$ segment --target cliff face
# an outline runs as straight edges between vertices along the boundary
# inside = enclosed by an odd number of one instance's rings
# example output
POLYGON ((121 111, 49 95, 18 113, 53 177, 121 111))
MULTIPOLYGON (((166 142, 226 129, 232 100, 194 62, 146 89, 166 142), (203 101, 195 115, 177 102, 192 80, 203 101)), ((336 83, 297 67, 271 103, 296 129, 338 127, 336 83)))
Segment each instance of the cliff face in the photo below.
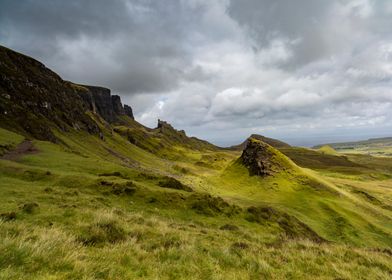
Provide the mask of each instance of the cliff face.
POLYGON ((257 140, 253 138, 250 138, 246 145, 245 149, 244 149, 240 159, 244 165, 248 168, 250 175, 265 176, 272 175, 272 160, 271 160, 274 155, 271 151, 266 143, 257 140))
POLYGON ((111 95, 110 89, 102 87, 93 86, 85 85, 80 85, 88 90, 80 93, 81 97, 86 103, 90 110, 98 114, 105 120, 110 123, 113 123, 117 121, 119 116, 128 115, 131 119, 135 119, 134 118, 131 107, 127 105, 122 104, 120 96, 116 95, 111 95))
POLYGON ((88 89, 87 95, 91 96, 90 99, 92 103, 89 104, 90 108, 94 108, 93 112, 98 114, 105 120, 110 123, 115 121, 115 113, 113 109, 112 98, 111 94, 110 89, 105 88, 101 87, 82 85, 88 89))
POLYGON ((250 175, 263 176, 272 176, 275 174, 282 172, 292 172, 295 168, 295 164, 290 161, 287 157, 278 150, 270 145, 256 138, 249 138, 240 158, 240 160, 244 166, 248 169, 250 175))
POLYGON ((124 105, 124 111, 126 115, 132 119, 134 119, 133 111, 131 107, 125 104, 124 105))
POLYGON ((113 110, 115 114, 120 115, 125 115, 125 111, 123 105, 122 105, 120 96, 116 95, 112 95, 111 97, 113 110))
POLYGON ((0 121, 2 126, 11 129, 21 131, 38 139, 56 141, 56 138, 49 127, 56 127, 61 130, 66 131, 70 129, 82 129, 92 133, 98 133, 99 129, 95 122, 85 113, 88 109, 85 102, 81 99, 77 93, 80 90, 72 85, 72 84, 61 79, 58 75, 47 68, 41 63, 31 58, 0 46, 0 121))
POLYGON ((87 113, 89 110, 99 115, 109 123, 117 122, 119 116, 126 114, 119 96, 111 95, 110 90, 102 87, 86 86, 77 85, 63 80, 55 73, 34 59, 0 46, 0 123, 2 127, 23 132, 37 139, 57 141, 51 129, 55 128, 66 132, 71 129, 84 130, 93 134, 99 134, 99 127, 87 113))

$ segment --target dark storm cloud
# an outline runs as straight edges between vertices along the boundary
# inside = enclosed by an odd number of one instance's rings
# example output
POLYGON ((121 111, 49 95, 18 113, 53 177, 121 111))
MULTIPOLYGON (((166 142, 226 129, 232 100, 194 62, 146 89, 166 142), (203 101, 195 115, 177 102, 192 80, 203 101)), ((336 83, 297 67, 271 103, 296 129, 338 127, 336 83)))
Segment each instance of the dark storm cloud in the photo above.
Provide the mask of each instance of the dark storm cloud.
POLYGON ((181 13, 182 5, 177 1, 127 1, 123 0, 107 1, 100 0, 70 1, 55 0, 45 1, 5 1, 0 2, 0 9, 1 41, 8 43, 11 47, 31 55, 48 63, 67 78, 81 82, 86 81, 93 83, 103 84, 123 93, 165 91, 175 87, 183 75, 192 70, 189 51, 184 43, 193 18, 198 16, 198 11, 194 10, 188 14, 181 13))

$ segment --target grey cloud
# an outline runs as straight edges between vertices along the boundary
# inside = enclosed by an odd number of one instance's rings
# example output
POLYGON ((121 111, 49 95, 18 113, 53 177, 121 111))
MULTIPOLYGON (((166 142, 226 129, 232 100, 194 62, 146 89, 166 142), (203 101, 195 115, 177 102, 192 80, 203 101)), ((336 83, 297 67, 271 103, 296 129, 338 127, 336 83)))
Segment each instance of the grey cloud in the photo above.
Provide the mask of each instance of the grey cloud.
MULTIPOLYGON (((101 0, 97 1, 88 0, 84 1, 62 1, 58 0, 48 1, 6 1, 0 3, 0 25, 2 26, 1 41, 11 47, 40 59, 62 74, 65 78, 80 82, 95 83, 110 87, 114 90, 124 94, 130 94, 144 92, 162 92, 174 89, 183 78, 188 79, 193 70, 191 54, 187 44, 188 31, 193 28, 193 23, 200 13, 198 5, 194 9, 178 1, 128 1, 124 0, 106 1, 101 0), (186 13, 182 11, 188 9, 186 13)), ((189 78, 197 79, 200 71, 189 78)))
POLYGON ((216 0, 169 0, 165 1, 135 0, 94 1, 26 0, 15 1, 3 0, 0 5, 0 43, 39 59, 67 79, 110 87, 113 91, 122 95, 124 102, 132 104, 137 119, 148 126, 155 126, 157 118, 165 119, 192 135, 226 144, 235 144, 251 133, 261 133, 299 143, 295 136, 311 139, 337 139, 341 134, 345 141, 348 135, 381 135, 392 131, 389 121, 392 117, 392 33, 392 5, 390 0, 273 0, 216 0))
POLYGON ((333 0, 329 1, 319 0, 300 0, 296 1, 284 0, 271 1, 267 0, 250 0, 238 1, 232 0, 228 9, 230 16, 240 24, 249 34, 258 46, 256 49, 264 48, 273 38, 284 38, 298 41, 292 48, 294 55, 291 60, 280 66, 295 69, 314 61, 332 56, 338 56, 347 51, 352 51, 353 46, 361 48, 363 44, 373 36, 372 40, 379 39, 373 35, 378 34, 390 38, 390 32, 385 29, 391 22, 390 11, 386 12, 386 6, 391 4, 384 0, 377 1, 357 0, 333 0))

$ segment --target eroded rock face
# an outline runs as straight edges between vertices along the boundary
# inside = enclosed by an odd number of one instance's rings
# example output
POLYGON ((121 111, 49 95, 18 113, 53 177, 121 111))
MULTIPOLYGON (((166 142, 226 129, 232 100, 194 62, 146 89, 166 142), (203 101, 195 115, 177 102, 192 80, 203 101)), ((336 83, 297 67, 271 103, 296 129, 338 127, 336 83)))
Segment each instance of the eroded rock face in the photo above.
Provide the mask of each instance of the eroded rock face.
POLYGON ((103 119, 110 123, 115 121, 115 115, 113 107, 112 98, 110 90, 106 88, 93 86, 86 86, 84 85, 89 91, 91 95, 93 104, 89 106, 94 108, 95 106, 96 110, 95 112, 99 114, 103 119))
POLYGON ((273 170, 273 163, 272 159, 274 154, 270 149, 269 145, 261 141, 257 140, 253 138, 250 138, 240 158, 242 162, 247 168, 251 176, 255 175, 260 176, 266 176, 273 175, 274 171, 273 170))
MULTIPOLYGON (((99 115, 110 124, 122 120, 118 117, 126 113, 119 96, 111 94, 109 89, 101 87, 80 85, 64 80, 40 62, 34 59, 0 46, 0 125, 5 128, 16 130, 40 140, 59 141, 51 129, 58 129, 63 131, 76 130, 83 130, 98 135, 100 130, 96 122, 86 112, 91 111, 99 115)), ((132 110, 128 105, 127 114, 133 118, 132 110)))
POLYGON ((157 128, 163 130, 166 128, 167 129, 174 130, 174 129, 170 124, 165 121, 158 119, 158 121, 157 128))
POLYGON ((99 132, 99 128, 93 120, 85 114, 88 109, 83 99, 77 94, 78 88, 73 87, 72 83, 63 80, 55 73, 47 68, 41 63, 31 58, 13 51, 4 47, 0 46, 0 123, 2 127, 19 131, 25 134, 41 140, 49 140, 54 142, 58 140, 52 131, 53 128, 65 131, 75 128, 87 131, 94 134, 99 132))
POLYGON ((129 105, 123 105, 121 101, 121 97, 117 95, 111 95, 111 90, 103 87, 90 86, 88 85, 82 85, 82 87, 87 88, 87 92, 84 92, 81 94, 83 99, 87 104, 90 110, 98 114, 105 120, 110 123, 118 121, 118 116, 127 115, 133 119, 134 119, 132 109, 129 105))
POLYGON ((132 119, 134 119, 133 111, 131 107, 125 104, 124 105, 124 111, 127 116, 128 116, 132 119))
POLYGON ((115 114, 120 115, 125 115, 125 111, 123 105, 122 105, 120 96, 116 95, 112 95, 111 97, 112 101, 113 110, 115 114))

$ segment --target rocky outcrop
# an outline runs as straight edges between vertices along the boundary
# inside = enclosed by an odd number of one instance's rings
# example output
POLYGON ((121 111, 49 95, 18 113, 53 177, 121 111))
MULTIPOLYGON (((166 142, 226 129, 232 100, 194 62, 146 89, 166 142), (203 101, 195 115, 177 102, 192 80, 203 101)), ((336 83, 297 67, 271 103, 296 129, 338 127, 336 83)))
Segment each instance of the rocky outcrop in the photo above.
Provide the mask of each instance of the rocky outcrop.
POLYGON ((132 119, 134 120, 134 118, 133 111, 131 107, 125 104, 124 105, 124 109, 125 115, 126 115, 132 119))
POLYGON ((114 114, 119 115, 125 115, 125 111, 123 105, 122 105, 120 96, 116 95, 111 95, 112 103, 114 114))
POLYGON ((99 114, 103 119, 110 123, 115 121, 115 115, 113 107, 112 98, 111 94, 110 89, 109 89, 102 87, 90 86, 82 85, 87 88, 89 92, 87 93, 92 96, 91 97, 92 104, 89 104, 90 108, 95 108, 94 112, 99 114))
POLYGON ((81 93, 82 98, 86 103, 89 108, 95 113, 99 114, 103 119, 109 123, 113 123, 117 121, 119 116, 127 115, 133 119, 134 119, 131 107, 127 105, 122 106, 121 97, 117 95, 111 95, 111 91, 107 88, 87 85, 79 85, 85 88, 88 90, 81 93), (126 106, 127 110, 126 112, 125 106, 126 106))
POLYGON ((170 134, 171 136, 179 138, 183 138, 187 137, 185 131, 183 130, 177 130, 173 128, 173 126, 165 121, 158 119, 157 129, 162 133, 170 134))
POLYGON ((263 142, 253 138, 249 138, 246 146, 240 158, 243 165, 248 169, 251 176, 255 175, 260 176, 266 176, 273 175, 276 171, 279 164, 275 161, 274 157, 276 154, 271 146, 263 142))
POLYGON ((158 129, 162 132, 164 132, 166 130, 173 130, 173 131, 175 130, 172 125, 165 121, 158 119, 157 128, 158 129))
POLYGON ((98 133, 99 129, 96 123, 85 113, 88 109, 85 102, 77 93, 80 89, 72 87, 72 84, 63 80, 55 73, 36 60, 1 46, 0 47, 0 123, 2 127, 16 130, 40 140, 45 140, 58 141, 51 129, 55 128, 64 131, 74 128, 87 131, 90 133, 98 133))

